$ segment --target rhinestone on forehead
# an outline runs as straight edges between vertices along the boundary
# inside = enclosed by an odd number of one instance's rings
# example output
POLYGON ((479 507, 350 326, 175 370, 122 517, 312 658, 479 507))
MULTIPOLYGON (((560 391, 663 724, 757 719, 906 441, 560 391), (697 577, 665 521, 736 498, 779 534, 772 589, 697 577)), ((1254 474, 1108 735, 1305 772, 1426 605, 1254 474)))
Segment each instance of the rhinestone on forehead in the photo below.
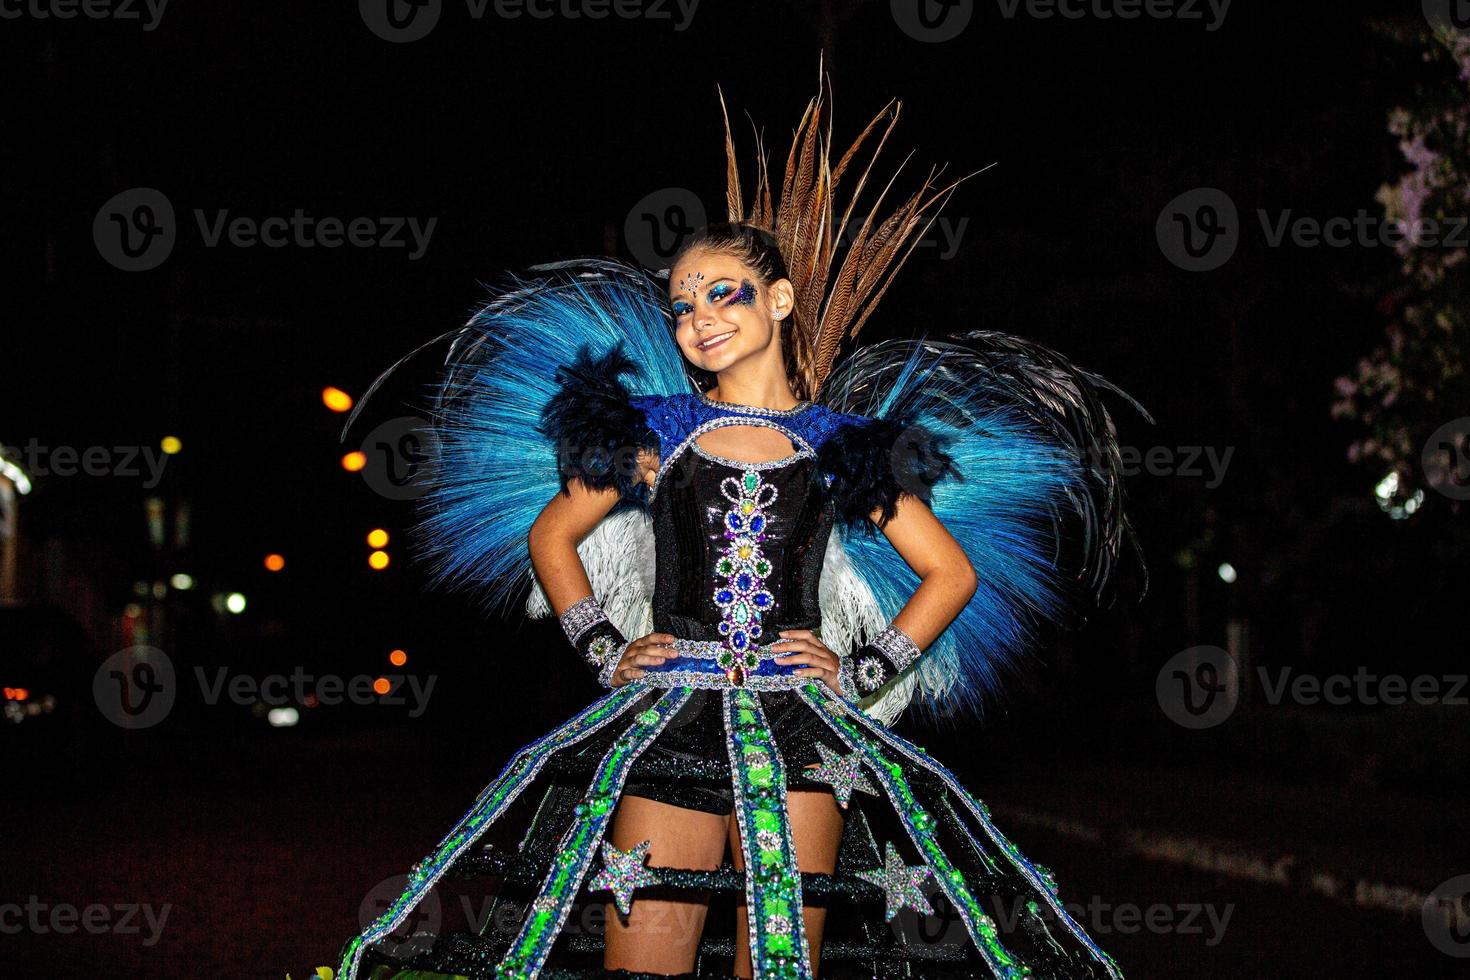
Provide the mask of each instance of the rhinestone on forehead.
POLYGON ((697 290, 702 283, 705 277, 702 272, 695 272, 687 275, 680 281, 680 289, 693 295, 697 295, 697 290))

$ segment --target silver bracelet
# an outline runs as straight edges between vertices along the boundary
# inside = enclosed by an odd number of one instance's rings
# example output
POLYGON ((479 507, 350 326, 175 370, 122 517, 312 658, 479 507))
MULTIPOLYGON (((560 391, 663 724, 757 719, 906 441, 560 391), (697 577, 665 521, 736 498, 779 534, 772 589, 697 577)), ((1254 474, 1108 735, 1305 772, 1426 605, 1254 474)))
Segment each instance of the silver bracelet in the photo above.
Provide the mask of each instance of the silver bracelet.
POLYGON ((601 622, 607 621, 607 617, 594 595, 590 595, 573 603, 559 617, 560 624, 570 643, 575 646, 586 631, 601 622))
POLYGON ((856 686, 854 660, 850 657, 841 657, 838 671, 839 689, 843 697, 850 701, 858 701, 861 695, 856 686))
POLYGON ((901 672, 918 659, 922 653, 914 640, 896 626, 891 623, 873 639, 872 643, 889 659, 896 671, 901 672))
POLYGON ((630 642, 625 642, 616 646, 608 653, 598 674, 598 681, 602 687, 613 688, 612 678, 630 642))

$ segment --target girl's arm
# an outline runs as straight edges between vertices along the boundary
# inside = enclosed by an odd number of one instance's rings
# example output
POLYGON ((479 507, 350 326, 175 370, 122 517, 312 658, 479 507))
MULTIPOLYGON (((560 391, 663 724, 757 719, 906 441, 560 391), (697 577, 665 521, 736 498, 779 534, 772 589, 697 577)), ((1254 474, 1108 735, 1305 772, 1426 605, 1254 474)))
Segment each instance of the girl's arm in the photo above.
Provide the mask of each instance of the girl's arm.
MULTIPOLYGON (((922 581, 891 623, 909 637, 920 650, 928 647, 963 609, 975 592, 978 584, 976 572, 961 546, 923 501, 907 493, 899 495, 896 515, 886 523, 879 525, 894 548, 922 581)), ((880 520, 882 509, 877 509, 869 516, 876 524, 880 520)))
MULTIPOLYGON (((566 493, 557 493, 533 522, 527 539, 534 572, 569 639, 607 686, 617 686, 643 675, 642 667, 660 664, 667 658, 656 650, 674 641, 672 636, 656 633, 628 642, 597 606, 590 579, 577 551, 578 545, 616 505, 621 496, 617 488, 590 489, 579 479, 568 480, 566 493), (580 607, 568 615, 573 606, 580 607)), ((653 477, 641 455, 645 482, 653 477)))
POLYGON ((578 479, 567 484, 567 493, 556 493, 533 523, 528 536, 528 544, 534 571, 554 612, 559 616, 575 602, 593 593, 589 578, 577 552, 577 545, 612 509, 619 500, 617 489, 590 490, 578 479))

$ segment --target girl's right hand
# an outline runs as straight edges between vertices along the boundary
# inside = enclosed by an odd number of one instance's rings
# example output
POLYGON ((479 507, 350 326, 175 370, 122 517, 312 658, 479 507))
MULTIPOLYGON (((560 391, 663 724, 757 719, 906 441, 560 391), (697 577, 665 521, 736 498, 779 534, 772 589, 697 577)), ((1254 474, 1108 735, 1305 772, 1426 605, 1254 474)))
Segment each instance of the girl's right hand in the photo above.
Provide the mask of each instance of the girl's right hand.
POLYGON ((674 635, 666 633, 652 633, 629 642, 609 682, 614 689, 646 675, 646 667, 663 664, 668 658, 675 655, 673 651, 674 635))

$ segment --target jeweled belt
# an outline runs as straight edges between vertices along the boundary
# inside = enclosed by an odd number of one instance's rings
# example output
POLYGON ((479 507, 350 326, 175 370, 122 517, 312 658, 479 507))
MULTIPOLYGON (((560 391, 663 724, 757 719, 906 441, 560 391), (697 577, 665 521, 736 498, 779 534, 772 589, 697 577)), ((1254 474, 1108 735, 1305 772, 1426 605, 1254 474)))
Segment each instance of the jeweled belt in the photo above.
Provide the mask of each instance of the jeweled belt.
POLYGON ((638 682, 659 688, 686 686, 709 688, 743 687, 758 690, 792 689, 801 687, 814 678, 795 673, 808 665, 798 663, 778 664, 774 658, 796 652, 789 650, 776 651, 768 644, 755 646, 741 653, 734 653, 722 641, 676 638, 673 645, 675 653, 662 664, 644 668, 646 673, 638 682))

